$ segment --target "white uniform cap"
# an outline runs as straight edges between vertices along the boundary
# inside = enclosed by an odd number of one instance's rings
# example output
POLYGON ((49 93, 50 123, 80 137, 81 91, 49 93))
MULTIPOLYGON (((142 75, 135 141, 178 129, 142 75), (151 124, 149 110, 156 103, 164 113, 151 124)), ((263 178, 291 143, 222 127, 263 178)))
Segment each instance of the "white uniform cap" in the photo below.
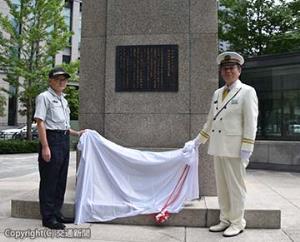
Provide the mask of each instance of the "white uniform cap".
POLYGON ((243 65, 244 63, 244 58, 239 54, 235 52, 234 52, 226 51, 228 52, 224 52, 218 55, 217 59, 217 63, 218 65, 229 64, 236 64, 243 65))

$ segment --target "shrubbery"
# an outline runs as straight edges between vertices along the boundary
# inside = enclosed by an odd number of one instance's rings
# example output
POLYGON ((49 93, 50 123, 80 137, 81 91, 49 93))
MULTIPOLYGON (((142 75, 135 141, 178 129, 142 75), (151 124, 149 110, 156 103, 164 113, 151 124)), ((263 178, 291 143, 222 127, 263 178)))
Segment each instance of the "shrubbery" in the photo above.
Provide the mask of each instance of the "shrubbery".
POLYGON ((25 153, 34 153, 38 152, 38 147, 39 143, 37 140, 33 141, 23 140, 0 140, 0 154, 6 154, 25 153))

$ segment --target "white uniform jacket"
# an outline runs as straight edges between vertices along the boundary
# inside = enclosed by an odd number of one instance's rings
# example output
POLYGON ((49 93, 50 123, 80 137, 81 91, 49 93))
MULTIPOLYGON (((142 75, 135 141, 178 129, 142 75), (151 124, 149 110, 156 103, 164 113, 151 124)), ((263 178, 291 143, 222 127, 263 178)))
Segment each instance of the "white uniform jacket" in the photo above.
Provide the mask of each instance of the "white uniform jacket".
POLYGON ((199 135, 201 143, 205 143, 209 138, 208 154, 215 156, 232 157, 240 157, 240 151, 243 150, 252 152, 254 147, 254 142, 257 128, 258 106, 258 99, 254 88, 243 83, 239 80, 237 80, 233 87, 222 102, 222 96, 225 85, 215 91, 213 97, 209 113, 205 124, 199 135))

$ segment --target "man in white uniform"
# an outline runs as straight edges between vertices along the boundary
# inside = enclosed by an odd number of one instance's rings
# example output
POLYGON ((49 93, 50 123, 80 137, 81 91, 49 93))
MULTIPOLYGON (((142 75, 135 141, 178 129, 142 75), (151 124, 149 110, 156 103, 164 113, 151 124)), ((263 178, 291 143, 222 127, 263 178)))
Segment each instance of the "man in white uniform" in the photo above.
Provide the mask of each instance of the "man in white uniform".
POLYGON ((224 52, 217 57, 217 61, 221 75, 226 84, 214 92, 212 101, 207 121, 197 137, 198 142, 203 143, 209 140, 208 154, 213 155, 218 198, 220 209, 220 223, 208 229, 212 232, 219 232, 224 231, 223 236, 228 237, 237 235, 243 231, 246 225, 244 214, 246 188, 244 180, 246 168, 253 150, 257 127, 258 107, 258 102, 256 93, 254 88, 242 83, 239 79, 241 72, 241 66, 244 62, 243 57, 235 52, 224 52))

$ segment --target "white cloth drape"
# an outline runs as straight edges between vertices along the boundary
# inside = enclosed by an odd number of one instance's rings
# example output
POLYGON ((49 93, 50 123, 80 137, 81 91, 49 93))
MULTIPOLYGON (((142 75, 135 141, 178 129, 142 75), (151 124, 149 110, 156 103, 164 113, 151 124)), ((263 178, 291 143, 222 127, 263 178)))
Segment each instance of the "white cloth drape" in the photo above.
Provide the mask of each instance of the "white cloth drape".
POLYGON ((81 136, 78 147, 81 152, 81 157, 77 175, 77 180, 75 201, 76 207, 76 214, 75 223, 80 224, 86 222, 106 221, 121 217, 125 217, 140 214, 150 214, 160 212, 178 182, 186 164, 190 165, 190 169, 178 198, 166 208, 169 212, 174 213, 179 212, 182 208, 185 201, 199 198, 198 177, 198 148, 192 140, 188 142, 185 149, 179 149, 171 151, 157 152, 142 151, 123 147, 108 140, 103 137, 95 131, 88 130, 81 136))

